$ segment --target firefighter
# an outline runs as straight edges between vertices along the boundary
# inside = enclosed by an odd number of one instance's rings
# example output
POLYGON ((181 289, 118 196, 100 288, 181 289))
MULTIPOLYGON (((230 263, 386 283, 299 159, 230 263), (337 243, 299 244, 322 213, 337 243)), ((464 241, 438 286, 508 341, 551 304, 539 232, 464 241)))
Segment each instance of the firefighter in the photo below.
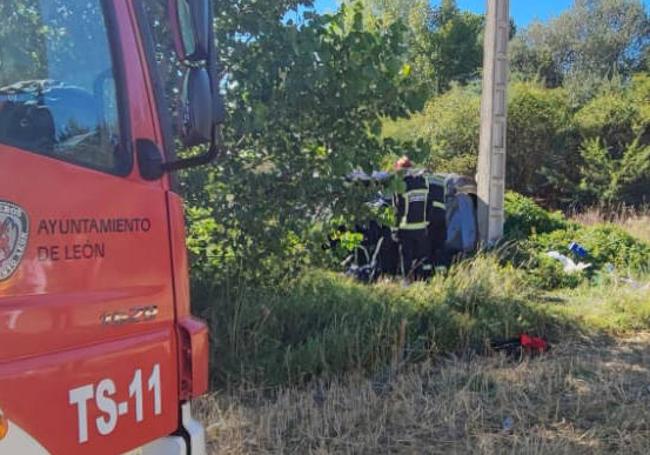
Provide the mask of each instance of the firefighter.
POLYGON ((406 279, 417 278, 422 274, 423 266, 430 258, 430 251, 428 233, 428 215, 429 186, 426 174, 422 171, 413 170, 413 165, 409 158, 405 156, 395 162, 395 170, 398 176, 403 179, 406 187, 403 194, 395 194, 394 201, 397 218, 397 240, 399 244, 401 260, 401 272, 406 279))
POLYGON ((427 203, 428 236, 428 240, 432 256, 431 259, 432 264, 436 266, 441 265, 448 265, 446 250, 446 240, 447 232, 446 217, 445 188, 444 184, 439 177, 431 176, 429 182, 429 199, 427 203))

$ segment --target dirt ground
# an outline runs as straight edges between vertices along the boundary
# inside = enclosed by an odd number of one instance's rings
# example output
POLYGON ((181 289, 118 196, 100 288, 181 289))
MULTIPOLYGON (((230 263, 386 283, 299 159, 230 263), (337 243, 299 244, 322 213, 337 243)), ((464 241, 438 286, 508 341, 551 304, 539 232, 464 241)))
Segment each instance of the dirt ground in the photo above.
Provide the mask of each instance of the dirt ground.
POLYGON ((441 360, 433 364, 421 364, 393 374, 386 372, 374 378, 352 377, 328 384, 322 383, 276 391, 243 389, 214 395, 197 403, 196 407, 207 425, 211 453, 228 454, 284 453, 291 454, 453 454, 457 453, 488 454, 588 454, 609 453, 650 454, 650 332, 624 338, 583 339, 556 346, 542 357, 520 362, 501 356, 441 360))

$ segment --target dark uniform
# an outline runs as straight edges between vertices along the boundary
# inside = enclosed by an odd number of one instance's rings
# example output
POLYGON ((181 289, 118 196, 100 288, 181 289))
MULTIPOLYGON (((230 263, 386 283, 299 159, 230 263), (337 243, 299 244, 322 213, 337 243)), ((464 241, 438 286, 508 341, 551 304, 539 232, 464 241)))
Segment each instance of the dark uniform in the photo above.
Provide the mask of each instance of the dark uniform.
POLYGON ((431 176, 429 182, 429 199, 427 208, 428 212, 427 220, 429 221, 428 232, 428 237, 432 255, 431 262, 435 265, 447 265, 445 242, 446 244, 447 230, 444 180, 439 177, 431 176))
POLYGON ((416 272, 420 265, 431 257, 431 247, 428 232, 429 223, 428 218, 430 214, 428 208, 430 200, 428 178, 421 172, 408 172, 404 178, 407 190, 402 194, 396 194, 394 202, 396 210, 398 224, 397 235, 401 252, 401 272, 406 277, 411 277, 416 272))

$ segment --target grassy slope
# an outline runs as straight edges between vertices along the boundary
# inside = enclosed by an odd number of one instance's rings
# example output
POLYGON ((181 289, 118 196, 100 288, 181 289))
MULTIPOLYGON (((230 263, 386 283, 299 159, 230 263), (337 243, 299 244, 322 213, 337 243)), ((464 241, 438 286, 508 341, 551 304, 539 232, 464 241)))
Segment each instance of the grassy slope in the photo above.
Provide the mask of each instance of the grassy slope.
POLYGON ((387 282, 368 287, 331 272, 314 271, 304 276, 295 284, 267 295, 253 293, 229 303, 222 300, 211 307, 215 312, 211 319, 222 323, 215 328, 215 375, 221 384, 246 383, 269 386, 305 383, 314 378, 332 378, 346 372, 364 370, 370 374, 400 362, 416 362, 442 354, 472 351, 483 352, 488 341, 515 336, 525 331, 550 337, 552 341, 571 334, 595 332, 621 333, 650 328, 650 291, 643 283, 635 287, 615 275, 603 275, 599 284, 589 281, 574 289, 544 293, 530 285, 525 274, 513 267, 500 265, 496 257, 487 255, 462 263, 444 276, 437 276, 428 283, 416 283, 404 289, 399 283, 387 282))
MULTIPOLYGON (((610 276, 574 289, 541 294, 527 289, 514 270, 504 274, 490 257, 465 265, 445 278, 439 277, 427 285, 417 285, 406 291, 389 282, 371 289, 329 275, 313 277, 298 299, 311 299, 304 311, 324 310, 318 318, 334 339, 298 340, 297 345, 315 346, 317 350, 283 356, 287 363, 303 364, 306 357, 315 356, 318 364, 349 369, 362 355, 387 357, 391 367, 368 376, 353 374, 330 380, 321 379, 299 387, 247 388, 240 386, 229 392, 217 394, 198 402, 198 411, 210 429, 209 438, 213 453, 499 453, 648 453, 650 438, 650 292, 650 276, 629 284, 623 277, 610 276), (404 362, 410 354, 403 347, 414 344, 409 335, 422 320, 451 326, 431 339, 459 347, 474 345, 493 334, 509 334, 525 328, 550 334, 555 347, 548 355, 518 363, 497 355, 462 359, 450 358, 413 365, 404 362), (370 297, 372 305, 359 313, 369 324, 345 320, 346 308, 332 308, 322 287, 333 287, 334 301, 345 301, 347 305, 360 305, 370 297), (357 343, 354 351, 336 352, 337 348, 347 344, 349 332, 369 338, 357 343), (398 301, 389 314, 368 312, 375 304, 398 301), (382 353, 369 344, 384 340, 382 353), (504 429, 504 419, 512 418, 512 430, 504 429), (378 331, 375 318, 382 322, 378 331)), ((617 223, 642 240, 650 238, 648 217, 640 216, 617 223)), ((297 319, 288 325, 297 325, 296 334, 303 330, 297 319)), ((264 325, 273 318, 265 312, 264 325)), ((252 331, 252 344, 259 343, 252 331)), ((276 363, 278 359, 270 359, 269 367, 276 363)))

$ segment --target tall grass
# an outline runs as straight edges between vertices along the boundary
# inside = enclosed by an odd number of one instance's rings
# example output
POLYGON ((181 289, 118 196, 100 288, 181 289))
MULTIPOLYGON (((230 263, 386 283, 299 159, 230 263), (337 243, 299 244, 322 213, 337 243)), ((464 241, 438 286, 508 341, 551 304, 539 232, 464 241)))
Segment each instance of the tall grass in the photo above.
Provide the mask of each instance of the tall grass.
POLYGON ((526 331, 555 340, 590 331, 613 334, 650 328, 650 276, 639 276, 636 281, 615 274, 599 273, 573 290, 564 289, 545 294, 530 285, 530 276, 512 266, 502 265, 496 256, 482 255, 474 259, 457 265, 426 283, 416 283, 406 287, 397 282, 386 281, 370 286, 358 283, 339 274, 320 270, 313 270, 279 288, 267 289, 237 286, 238 295, 219 294, 203 301, 203 316, 209 318, 212 331, 213 361, 213 377, 219 385, 251 384, 265 386, 304 383, 316 378, 329 379, 351 371, 364 371, 372 375, 391 373, 405 364, 454 353, 483 352, 489 340, 512 337, 526 331))
POLYGON ((574 214, 573 219, 581 224, 589 226, 604 223, 611 223, 620 226, 630 234, 650 244, 650 206, 640 209, 625 207, 624 206, 613 211, 600 208, 593 208, 581 213, 574 214))
POLYGON ((429 283, 419 283, 406 287, 399 283, 388 281, 371 286, 363 285, 334 273, 318 270, 311 271, 283 287, 270 290, 249 288, 233 298, 224 293, 204 303, 204 314, 213 322, 214 376, 222 383, 250 382, 271 385, 304 382, 315 377, 332 377, 351 370, 379 371, 409 361, 417 361, 442 353, 463 352, 469 349, 481 350, 489 339, 510 337, 528 329, 544 335, 552 325, 549 313, 537 300, 534 292, 516 269, 501 266, 495 257, 483 256, 451 268, 447 274, 435 276, 429 283))
POLYGON ((613 275, 602 275, 595 283, 586 283, 575 289, 564 289, 553 293, 558 303, 548 309, 561 319, 573 321, 576 325, 612 335, 618 335, 635 331, 642 331, 650 329, 650 275, 640 276, 635 279, 613 275))

